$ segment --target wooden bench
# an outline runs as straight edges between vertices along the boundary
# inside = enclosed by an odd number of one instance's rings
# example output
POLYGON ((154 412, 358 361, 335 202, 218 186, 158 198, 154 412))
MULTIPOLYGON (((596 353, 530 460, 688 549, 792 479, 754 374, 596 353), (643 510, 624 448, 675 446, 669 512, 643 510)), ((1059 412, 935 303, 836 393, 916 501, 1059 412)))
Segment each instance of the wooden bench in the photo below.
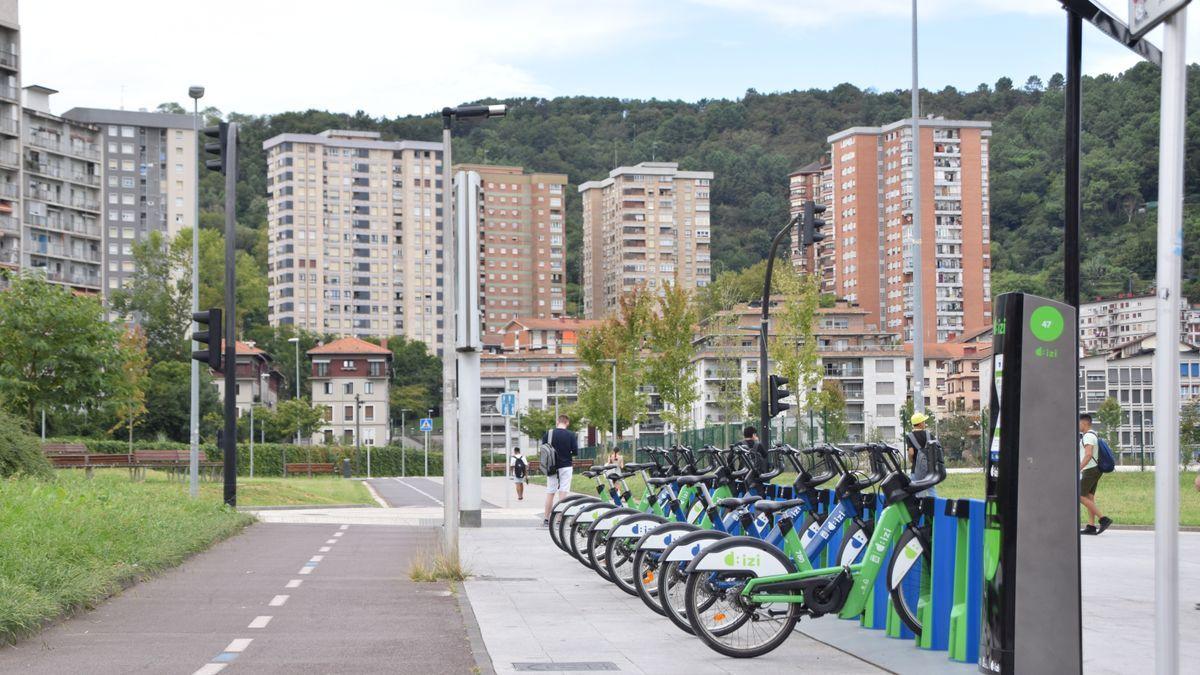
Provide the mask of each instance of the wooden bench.
MULTIPOLYGON (((185 476, 190 467, 190 450, 136 450, 134 454, 134 459, 143 478, 147 469, 166 470, 170 476, 185 476)), ((201 453, 198 467, 200 476, 209 475, 210 479, 215 479, 224 463, 207 460, 201 453)))
POLYGON ((48 457, 53 467, 62 469, 67 468, 80 468, 85 469, 87 477, 92 477, 94 468, 129 468, 132 474, 137 465, 132 454, 89 453, 81 455, 77 454, 65 454, 48 457))
POLYGON ((42 446, 44 454, 48 457, 69 457, 87 455, 87 449, 85 445, 81 443, 46 443, 42 446))
POLYGON ((335 474, 335 463, 286 463, 285 468, 286 474, 291 475, 298 473, 304 473, 308 475, 317 474, 335 474))
MULTIPOLYGON (((503 462, 486 463, 483 470, 489 474, 494 472, 502 474, 505 473, 506 464, 503 462)), ((589 468, 593 465, 593 460, 587 459, 575 459, 573 462, 573 467, 576 471, 589 468)), ((537 459, 527 460, 529 475, 539 475, 540 464, 537 459)))

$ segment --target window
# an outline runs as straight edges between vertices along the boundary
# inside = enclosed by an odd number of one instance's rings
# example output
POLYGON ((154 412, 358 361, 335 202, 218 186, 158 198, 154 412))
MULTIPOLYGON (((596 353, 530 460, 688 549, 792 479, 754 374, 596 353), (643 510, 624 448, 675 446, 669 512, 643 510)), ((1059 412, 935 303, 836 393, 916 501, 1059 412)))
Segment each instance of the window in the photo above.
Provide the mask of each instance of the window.
POLYGON ((316 375, 319 377, 327 377, 329 374, 329 366, 328 362, 318 362, 316 365, 316 375))
POLYGON ((327 395, 332 395, 333 389, 332 382, 327 381, 323 383, 323 393, 327 395))
POLYGON ((876 382, 876 394, 881 395, 889 395, 894 394, 894 382, 876 382))
POLYGON ((876 372, 879 373, 894 373, 894 360, 889 359, 883 360, 875 360, 876 372))
POLYGON ((323 415, 323 420, 326 422, 333 422, 333 410, 331 406, 324 406, 323 415))
POLYGON ((236 384, 235 385, 235 398, 240 397, 241 393, 240 387, 240 383, 236 384))
POLYGON ((377 362, 371 362, 369 365, 369 375, 372 377, 378 377, 382 376, 383 363, 377 362))
POLYGON ((343 360, 342 364, 342 368, 346 370, 352 370, 355 368, 354 361, 350 360, 343 360))
POLYGON ((344 408, 344 413, 343 417, 344 421, 348 422, 352 422, 354 418, 354 406, 350 405, 346 405, 344 408))
POLYGON ((346 395, 352 395, 354 392, 354 386, 352 382, 348 382, 343 384, 343 393, 346 395))
POLYGON ((895 404, 877 404, 876 411, 876 417, 895 417, 895 404))
POLYGON ((368 394, 373 394, 373 382, 367 381, 364 385, 364 389, 363 393, 368 394))
POLYGON ((364 421, 370 422, 374 422, 374 411, 375 407, 372 405, 365 405, 364 408, 364 421))

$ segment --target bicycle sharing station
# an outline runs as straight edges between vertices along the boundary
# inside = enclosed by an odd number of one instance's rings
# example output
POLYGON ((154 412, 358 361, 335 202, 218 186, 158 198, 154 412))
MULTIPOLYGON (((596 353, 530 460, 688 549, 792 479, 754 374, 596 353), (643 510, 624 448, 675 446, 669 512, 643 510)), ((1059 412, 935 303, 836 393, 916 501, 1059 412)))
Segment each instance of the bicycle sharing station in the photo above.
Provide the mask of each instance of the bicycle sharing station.
POLYGON ((931 445, 930 471, 924 476, 908 476, 899 449, 882 444, 801 448, 776 443, 764 455, 751 446, 640 448, 636 463, 595 466, 583 473, 594 481, 596 496, 572 495, 554 507, 549 530, 553 543, 578 562, 721 655, 756 658, 787 642, 798 623, 834 615, 888 638, 910 641, 916 649, 944 651, 951 662, 978 663, 981 672, 1082 672, 1076 471, 1075 446, 1075 310, 1068 305, 1016 292, 995 300, 996 363, 990 400, 995 411, 985 468, 986 500, 951 500, 928 495, 946 475, 939 445, 931 445), (786 470, 797 476, 790 486, 771 483, 786 470), (637 479, 645 485, 639 498, 629 484, 637 479))

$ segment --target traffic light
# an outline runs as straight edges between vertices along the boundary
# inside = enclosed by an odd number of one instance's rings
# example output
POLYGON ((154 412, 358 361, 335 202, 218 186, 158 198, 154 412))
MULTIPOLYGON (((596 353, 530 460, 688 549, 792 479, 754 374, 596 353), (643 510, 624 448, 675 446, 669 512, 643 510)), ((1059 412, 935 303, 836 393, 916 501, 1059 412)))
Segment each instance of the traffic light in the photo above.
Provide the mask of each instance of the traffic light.
POLYGON ((807 246, 821 241, 827 236, 821 230, 827 223, 816 216, 826 211, 827 207, 812 200, 808 200, 803 203, 802 234, 802 246, 807 246))
POLYGON ((205 165, 207 169, 227 175, 230 168, 227 147, 229 124, 224 121, 217 125, 204 128, 202 132, 204 136, 214 140, 205 143, 204 150, 206 154, 205 165), (208 158, 207 154, 216 155, 208 158))
POLYGON ((789 383, 787 379, 779 375, 769 375, 769 391, 770 395, 769 406, 769 415, 771 419, 791 407, 791 405, 781 400, 790 396, 791 392, 782 388, 789 383))
POLYGON ((194 312, 191 317, 202 329, 192 333, 192 339, 207 348, 193 351, 192 358, 197 361, 207 363, 212 370, 220 372, 222 363, 222 309, 211 309, 206 311, 194 312))

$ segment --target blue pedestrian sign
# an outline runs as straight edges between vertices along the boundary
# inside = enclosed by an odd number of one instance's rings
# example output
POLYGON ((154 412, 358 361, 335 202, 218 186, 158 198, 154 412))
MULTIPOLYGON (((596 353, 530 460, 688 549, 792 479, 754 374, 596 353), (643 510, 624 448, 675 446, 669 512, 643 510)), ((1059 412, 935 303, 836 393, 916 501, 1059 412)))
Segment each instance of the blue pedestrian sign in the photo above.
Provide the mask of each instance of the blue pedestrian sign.
POLYGON ((504 392, 500 394, 499 403, 499 411, 502 416, 507 417, 511 417, 515 416, 517 399, 516 393, 512 392, 504 392))
POLYGON ((433 422, 432 418, 421 418, 420 423, 419 430, 427 432, 433 430, 433 422))

